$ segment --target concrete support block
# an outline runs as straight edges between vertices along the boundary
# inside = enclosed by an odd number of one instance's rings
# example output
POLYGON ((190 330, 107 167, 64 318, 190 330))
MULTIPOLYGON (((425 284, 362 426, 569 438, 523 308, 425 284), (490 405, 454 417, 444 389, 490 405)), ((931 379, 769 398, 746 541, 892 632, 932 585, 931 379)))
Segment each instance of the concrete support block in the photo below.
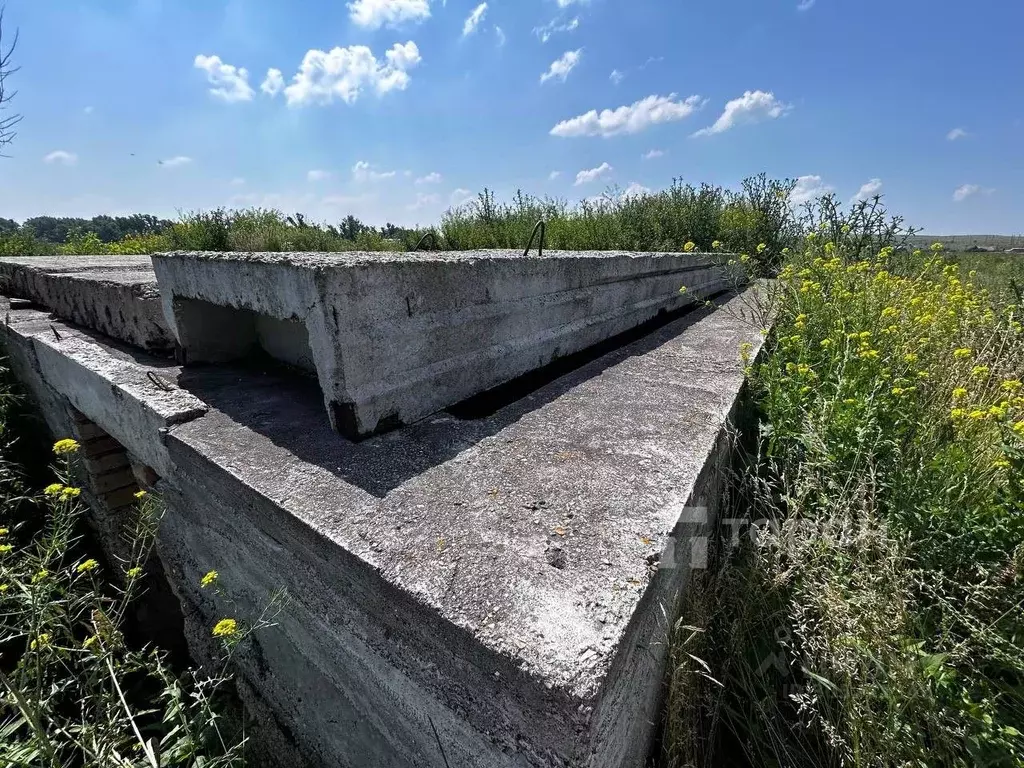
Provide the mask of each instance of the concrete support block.
POLYGON ((355 439, 406 424, 642 324, 659 313, 679 310, 699 296, 713 294, 732 286, 717 257, 700 254, 586 252, 547 252, 540 259, 509 250, 457 253, 403 254, 232 254, 192 253, 156 254, 153 259, 167 321, 190 361, 222 361, 243 356, 258 346, 296 365, 309 353, 318 378, 333 429, 355 439), (268 321, 284 322, 293 336, 266 332, 268 321))

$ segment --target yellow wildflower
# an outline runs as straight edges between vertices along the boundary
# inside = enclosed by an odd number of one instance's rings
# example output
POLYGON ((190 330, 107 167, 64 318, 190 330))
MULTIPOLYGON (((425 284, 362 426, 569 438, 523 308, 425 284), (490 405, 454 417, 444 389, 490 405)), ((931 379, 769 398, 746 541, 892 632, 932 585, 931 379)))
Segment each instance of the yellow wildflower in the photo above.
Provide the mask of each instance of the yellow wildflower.
POLYGON ((1012 430, 1017 434, 1022 437, 1024 437, 1024 420, 1022 420, 1017 422, 1012 426, 1012 430))
POLYGON ((62 483, 54 483, 47 486, 44 490, 44 494, 51 497, 60 495, 64 487, 62 483))
POLYGON ((883 309, 881 315, 883 318, 894 317, 898 316, 899 312, 896 308, 889 306, 883 309))
POLYGON ((714 240, 712 244, 712 248, 715 249, 720 249, 723 245, 721 241, 717 240, 714 240))
POLYGON ((89 648, 96 643, 97 639, 97 635, 91 635, 83 642, 82 646, 85 650, 89 648))
POLYGON ((31 583, 36 584, 44 580, 49 576, 49 572, 45 569, 41 569, 32 576, 31 583))
POLYGON ((53 452, 58 455, 63 455, 73 453, 78 451, 80 446, 78 442, 73 439, 65 438, 56 442, 53 447, 53 452))
POLYGON ((30 650, 35 650, 47 647, 50 645, 50 638, 48 633, 41 633, 37 638, 31 641, 30 646, 30 650))
POLYGON ((969 348, 964 347, 956 349, 953 354, 954 359, 965 359, 971 357, 974 352, 969 348))
POLYGON ((0 527, 0 536, 5 536, 9 533, 9 529, 5 527, 0 527))
POLYGON ((941 243, 935 242, 930 247, 933 252, 938 252, 943 251, 944 247, 941 243))
POLYGON ((81 492, 80 488, 67 486, 62 489, 61 494, 61 498, 66 499, 64 500, 75 498, 79 496, 81 492))
POLYGON ((0 544, 0 554, 5 554, 12 551, 12 545, 8 544, 0 544))
POLYGON ((821 341, 820 344, 821 347, 827 349, 833 344, 832 340, 826 338, 821 341))
POLYGON ((79 564, 76 569, 78 573, 84 573, 93 570, 98 567, 98 562, 94 559, 90 558, 79 564))
POLYGON ((683 247, 683 252, 693 252, 696 248, 696 244, 692 241, 687 241, 683 247))
POLYGON ((904 357, 905 362, 910 363, 916 362, 918 359, 918 355, 915 353, 906 353, 904 357))
POLYGON ((1007 380, 1003 381, 1001 385, 1001 389, 1007 392, 1015 392, 1021 389, 1023 383, 1019 380, 1013 379, 1015 380, 1007 380))
POLYGON ((968 391, 962 387, 958 387, 953 390, 952 395, 954 399, 962 399, 968 396, 968 391))
POLYGON ((237 623, 234 619, 227 618, 219 621, 215 626, 212 631, 214 637, 228 638, 236 635, 238 630, 237 623))
POLYGON ((137 566, 127 569, 126 575, 131 579, 135 579, 142 575, 142 568, 137 566))
POLYGON ((950 414, 952 419, 957 420, 964 418, 968 413, 962 408, 952 408, 950 414))
POLYGON ((684 294, 687 292, 687 288, 686 286, 682 286, 681 288, 680 286, 679 292, 680 294, 684 294))
POLYGON ((971 375, 975 377, 979 377, 988 375, 989 371, 989 367, 985 365, 977 365, 972 368, 971 375))
POLYGON ((767 245, 764 243, 759 243, 757 246, 756 250, 758 254, 762 253, 767 249, 767 245))
POLYGON ((858 403, 857 399, 853 398, 847 398, 843 400, 843 403, 847 405, 854 405, 858 403))
POLYGON ((219 576, 218 572, 216 570, 212 570, 205 574, 202 578, 200 582, 201 588, 205 588, 213 584, 218 580, 219 576))
POLYGON ((139 499, 141 499, 147 496, 148 494, 146 490, 139 490, 134 494, 134 498, 139 499))
POLYGON ((975 409, 970 412, 969 417, 974 420, 982 420, 987 418, 988 414, 984 411, 979 409, 975 409))
POLYGON ((0 584, 0 594, 2 594, 6 593, 9 589, 9 585, 5 583, 4 584, 0 584))

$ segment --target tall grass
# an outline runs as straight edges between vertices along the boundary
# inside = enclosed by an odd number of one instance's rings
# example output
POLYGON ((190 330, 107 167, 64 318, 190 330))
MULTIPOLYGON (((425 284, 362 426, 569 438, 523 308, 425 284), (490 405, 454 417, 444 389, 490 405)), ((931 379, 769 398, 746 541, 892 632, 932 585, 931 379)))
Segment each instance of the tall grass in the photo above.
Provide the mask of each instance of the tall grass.
POLYGON ((781 271, 775 290, 777 322, 764 358, 750 368, 761 424, 756 448, 738 482, 744 516, 755 522, 738 542, 725 545, 718 568, 700 577, 686 622, 698 628, 679 631, 667 754, 675 765, 745 764, 799 766, 1024 766, 1024 451, 1024 338, 1018 305, 1001 301, 938 250, 898 251, 894 246, 906 234, 896 221, 872 231, 859 208, 833 228, 818 221, 781 271))

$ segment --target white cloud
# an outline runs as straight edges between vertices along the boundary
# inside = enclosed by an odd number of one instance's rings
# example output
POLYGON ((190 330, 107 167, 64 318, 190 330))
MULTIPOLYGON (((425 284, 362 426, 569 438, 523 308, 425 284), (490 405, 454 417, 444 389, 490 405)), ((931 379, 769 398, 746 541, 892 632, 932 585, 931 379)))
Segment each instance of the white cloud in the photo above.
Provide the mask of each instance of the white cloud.
POLYGON ((651 194, 652 190, 651 189, 636 182, 630 182, 626 189, 622 192, 621 197, 623 199, 633 198, 651 194))
POLYGON ((556 170, 551 172, 550 173, 548 177, 548 181, 553 181, 560 177, 561 176, 561 172, 556 170))
POLYGON ((797 10, 802 12, 808 10, 814 6, 817 0, 801 0, 797 6, 797 10))
POLYGON ((613 69, 609 76, 609 79, 613 84, 618 85, 626 77, 623 73, 616 69, 613 69))
POLYGON ((91 106, 85 106, 83 110, 84 114, 88 115, 93 113, 94 111, 94 107, 90 105, 91 106))
POLYGON ((59 164, 67 166, 72 166, 77 164, 78 156, 74 153, 63 150, 56 150, 44 156, 43 162, 50 164, 59 164))
POLYGON ((558 7, 563 9, 575 4, 585 5, 589 4, 590 0, 557 0, 558 7))
POLYGON ((451 193, 450 200, 452 205, 456 206, 464 204, 472 199, 473 195, 469 190, 462 188, 457 188, 451 193))
POLYGON ((483 2, 476 7, 465 20, 463 30, 463 37, 467 36, 474 32, 477 27, 484 18, 488 7, 487 3, 483 2))
POLYGON ((283 91, 289 106, 303 106, 313 104, 330 104, 336 97, 350 104, 358 99, 364 88, 370 88, 381 94, 394 90, 405 90, 410 80, 409 71, 422 60, 418 48, 414 42, 396 44, 385 53, 386 62, 379 61, 367 46, 334 47, 330 52, 312 49, 305 54, 298 73, 283 91))
POLYGON ((206 72, 208 81, 212 87, 208 90, 212 95, 229 103, 249 100, 253 99, 254 91, 248 82, 248 71, 243 68, 237 68, 222 62, 218 56, 208 56, 200 54, 195 57, 193 66, 206 72))
POLYGON ((506 43, 507 39, 505 33, 501 27, 496 25, 494 28, 495 34, 496 34, 498 47, 503 47, 506 43))
POLYGON ((832 187, 823 183, 821 175, 805 175, 797 178, 795 186, 790 195, 790 202, 795 205, 800 205, 806 202, 817 199, 833 191, 832 187))
POLYGON ((593 182, 609 174, 614 169, 606 162, 595 168, 583 170, 577 173, 574 185, 577 186, 584 184, 593 182))
POLYGON ((534 28, 534 33, 545 43, 556 33, 575 31, 579 26, 580 22, 579 17, 575 17, 568 22, 564 23, 559 23, 560 20, 556 18, 547 24, 541 27, 534 28))
POLYGON ((283 75, 280 69, 273 68, 269 68, 266 77, 260 87, 262 92, 272 97, 284 90, 285 86, 283 75))
POLYGON ((650 160, 655 159, 661 157, 665 154, 664 151, 657 149, 651 149, 651 150, 643 154, 642 157, 643 160, 650 160))
POLYGON ((347 4, 351 21, 358 26, 371 29, 377 29, 383 26, 394 27, 406 22, 419 23, 430 17, 429 0, 355 0, 347 4))
POLYGON ((582 49, 578 49, 574 51, 568 51, 550 65, 549 70, 540 76, 540 82, 543 83, 553 78, 559 78, 563 83, 571 71, 578 64, 582 54, 582 49))
POLYGON ((189 164, 192 162, 192 158, 185 156, 175 156, 168 159, 158 161, 158 164, 164 167, 177 167, 189 164))
POLYGON ((415 184, 421 185, 426 184, 441 183, 443 176, 437 172, 432 172, 415 180, 415 184))
POLYGON ((595 110, 559 123, 551 129, 550 134, 561 137, 598 136, 608 137, 624 134, 638 133, 654 125, 685 119, 702 106, 703 102, 699 96, 692 96, 683 101, 676 101, 677 95, 673 93, 668 96, 649 96, 628 106, 623 106, 614 110, 606 109, 599 113, 595 110))
POLYGON ((372 168, 371 164, 365 161, 359 161, 353 166, 352 171, 354 180, 358 182, 375 181, 394 178, 397 174, 397 171, 377 171, 372 168))
POLYGON ((695 132, 693 136, 703 136, 721 133, 739 124, 759 122, 763 120, 777 118, 786 114, 792 107, 776 99, 772 92, 757 91, 747 91, 740 97, 728 102, 721 116, 710 126, 695 132))
POLYGON ((317 182, 326 180, 331 177, 331 173, 325 170, 315 169, 309 171, 307 174, 307 180, 310 182, 317 182))
POLYGON ((244 186, 246 182, 245 178, 239 177, 235 177, 229 182, 231 186, 244 186))
POLYGON ((951 130, 946 136, 947 140, 952 141, 966 137, 970 134, 964 129, 958 127, 951 130))
POLYGON ((880 193, 883 186, 883 181, 879 178, 873 178, 863 184, 851 200, 853 202, 860 200, 867 200, 880 193))
POLYGON ((416 199, 411 205, 407 206, 408 210, 418 210, 430 206, 438 204, 440 200, 439 196, 436 194, 432 194, 416 193, 416 199))
POLYGON ((965 184, 955 189, 953 196, 954 201, 961 202, 969 197, 978 194, 992 195, 996 190, 992 188, 984 188, 976 184, 965 184))

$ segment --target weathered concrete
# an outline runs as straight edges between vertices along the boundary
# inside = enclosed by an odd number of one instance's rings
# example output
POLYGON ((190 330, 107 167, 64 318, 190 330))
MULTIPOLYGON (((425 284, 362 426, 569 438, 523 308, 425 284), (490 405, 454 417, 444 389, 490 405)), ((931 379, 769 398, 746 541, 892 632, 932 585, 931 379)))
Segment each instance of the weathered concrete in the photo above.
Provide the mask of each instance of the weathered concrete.
POLYGON ((174 340, 164 320, 155 276, 149 256, 61 256, 57 257, 0 257, 0 293, 12 297, 25 298, 51 311, 60 317, 151 352, 168 354, 173 350, 174 340))
POLYGON ((303 326, 332 426, 347 437, 358 438, 408 423, 638 325, 662 312, 673 311, 732 286, 723 268, 708 254, 693 254, 551 251, 525 258, 517 251, 473 251, 442 253, 252 254, 196 253, 157 254, 153 258, 167 320, 190 362, 224 362, 244 357, 261 345, 258 320, 262 315, 303 326))
POLYGON ((36 311, 13 312, 4 347, 45 408, 64 399, 155 467, 169 507, 157 546, 183 604, 194 650, 202 659, 212 623, 229 611, 252 619, 271 590, 285 586, 292 596, 275 629, 261 633, 240 660, 242 689, 268 719, 258 736, 291 734, 291 760, 317 766, 642 766, 651 743, 661 697, 667 634, 689 575, 689 552, 715 514, 725 425, 743 383, 738 344, 761 345, 761 336, 738 298, 710 316, 702 309, 542 387, 487 418, 465 422, 444 414, 356 444, 336 437, 322 418, 317 387, 299 377, 213 367, 185 369, 82 338, 58 322, 63 341, 47 338, 48 322, 36 311), (200 576, 217 569, 232 605, 197 587, 200 576), (173 387, 171 393, 146 381, 155 370, 173 387))

